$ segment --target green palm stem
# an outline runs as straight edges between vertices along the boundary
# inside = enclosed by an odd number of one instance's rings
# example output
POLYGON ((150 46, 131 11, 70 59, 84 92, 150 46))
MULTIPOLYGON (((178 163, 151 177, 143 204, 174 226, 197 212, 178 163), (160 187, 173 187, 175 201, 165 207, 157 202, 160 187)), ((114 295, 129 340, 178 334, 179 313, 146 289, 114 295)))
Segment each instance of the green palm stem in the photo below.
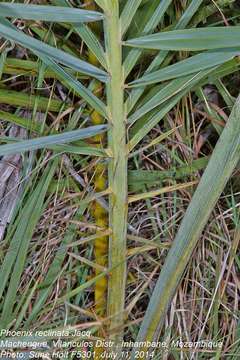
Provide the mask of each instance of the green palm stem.
POLYGON ((128 154, 126 142, 126 117, 124 109, 124 87, 122 59, 121 29, 119 15, 119 1, 115 0, 108 0, 104 10, 105 14, 106 54, 109 68, 110 80, 107 85, 107 99, 110 129, 109 131, 108 144, 112 154, 112 158, 109 164, 109 186, 111 190, 110 201, 109 227, 113 231, 109 241, 109 266, 110 270, 108 294, 108 306, 107 311, 109 319, 109 335, 111 339, 117 343, 121 342, 124 319, 125 285, 126 275, 126 235, 127 213, 128 209, 127 202, 128 191, 127 182, 127 168, 128 154))

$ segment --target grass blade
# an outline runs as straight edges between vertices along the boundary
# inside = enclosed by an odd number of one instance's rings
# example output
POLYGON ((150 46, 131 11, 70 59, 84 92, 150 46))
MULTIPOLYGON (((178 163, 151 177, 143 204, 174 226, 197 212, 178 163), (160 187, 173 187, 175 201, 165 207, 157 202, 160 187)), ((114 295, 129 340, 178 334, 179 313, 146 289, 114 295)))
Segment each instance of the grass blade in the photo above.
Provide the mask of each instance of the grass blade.
POLYGON ((4 119, 4 121, 8 121, 11 123, 15 124, 32 131, 39 133, 41 132, 41 128, 42 128, 41 124, 37 123, 34 123, 27 118, 21 117, 11 113, 0 110, 0 119, 4 119))
POLYGON ((20 220, 17 228, 11 241, 11 243, 3 264, 1 268, 1 280, 0 295, 3 292, 8 278, 11 272, 10 281, 4 301, 1 323, 2 328, 7 327, 12 320, 12 314, 13 306, 16 300, 16 295, 21 275, 23 271, 28 249, 29 243, 32 237, 35 227, 37 224, 44 208, 44 199, 49 185, 52 179, 57 163, 57 161, 53 161, 45 170, 40 182, 19 216, 20 220))
MULTIPOLYGON (((3 73, 11 75, 20 75, 31 76, 38 77, 39 65, 36 61, 25 60, 12 58, 7 58, 4 64, 3 71, 3 73)), ((48 78, 56 78, 56 73, 49 69, 46 69, 45 73, 45 77, 48 78)), ((82 79, 86 79, 89 77, 85 75, 78 76, 77 72, 69 70, 70 73, 78 78, 82 79)))
POLYGON ((186 183, 173 185, 171 186, 167 186, 157 190, 153 190, 148 192, 144 192, 139 194, 129 196, 128 201, 128 203, 131 203, 145 199, 152 198, 156 196, 158 196, 162 194, 167 193, 178 190, 187 188, 192 186, 196 184, 196 181, 186 183))
POLYGON ((204 157, 197 159, 192 162, 188 165, 187 164, 183 166, 172 169, 166 170, 128 170, 128 176, 129 182, 128 180, 129 187, 131 191, 139 191, 145 188, 143 187, 147 185, 149 186, 147 187, 156 186, 163 181, 173 178, 177 180, 178 179, 183 179, 191 175, 193 176, 198 170, 204 169, 207 165, 209 158, 207 157, 204 157))
POLYGON ((61 109, 65 109, 65 104, 61 101, 54 99, 50 99, 45 97, 39 96, 37 97, 37 96, 21 93, 17 91, 10 90, 4 89, 0 89, 0 102, 14 106, 17 106, 29 108, 33 108, 35 103, 36 99, 38 99, 38 110, 46 111, 46 110, 55 112, 59 112, 61 109))

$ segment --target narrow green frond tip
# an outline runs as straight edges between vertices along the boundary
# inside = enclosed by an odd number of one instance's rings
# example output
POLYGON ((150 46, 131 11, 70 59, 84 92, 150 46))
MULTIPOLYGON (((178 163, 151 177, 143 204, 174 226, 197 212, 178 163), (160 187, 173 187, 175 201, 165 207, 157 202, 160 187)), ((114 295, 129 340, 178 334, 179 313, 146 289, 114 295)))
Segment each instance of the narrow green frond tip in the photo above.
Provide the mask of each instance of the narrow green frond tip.
POLYGON ((94 11, 89 11, 76 8, 69 8, 57 6, 32 5, 9 3, 0 3, 0 17, 5 17, 18 18, 28 20, 37 20, 55 22, 81 23, 84 22, 92 22, 101 20, 105 17, 101 13, 94 11))

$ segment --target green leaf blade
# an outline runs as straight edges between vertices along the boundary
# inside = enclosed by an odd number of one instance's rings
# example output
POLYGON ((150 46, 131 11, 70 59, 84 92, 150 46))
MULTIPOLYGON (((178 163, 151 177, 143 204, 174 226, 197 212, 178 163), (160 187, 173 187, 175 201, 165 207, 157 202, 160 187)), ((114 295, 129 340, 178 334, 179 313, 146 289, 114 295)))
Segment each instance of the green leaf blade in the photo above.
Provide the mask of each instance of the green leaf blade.
POLYGON ((96 21, 103 20, 104 16, 100 13, 95 11, 89 11, 76 8, 68 8, 57 6, 31 5, 11 3, 0 3, 0 17, 5 17, 18 18, 28 20, 37 20, 55 22, 66 22, 73 23, 92 22, 96 21))
POLYGON ((240 55, 240 48, 234 51, 226 49, 219 51, 212 52, 214 51, 207 52, 193 56, 187 59, 166 67, 157 71, 155 71, 145 75, 141 78, 134 81, 129 84, 130 87, 139 87, 148 85, 188 75, 200 71, 205 70, 214 66, 220 65, 236 56, 240 55))
POLYGON ((35 52, 40 52, 44 55, 49 57, 53 59, 57 62, 67 66, 72 69, 99 79, 100 81, 107 82, 108 78, 108 74, 104 71, 63 51, 53 47, 29 36, 20 31, 15 28, 9 23, 2 19, 0 23, 0 34, 2 37, 15 42, 35 52))
POLYGON ((158 33, 126 41, 125 45, 132 47, 147 49, 165 50, 186 51, 192 51, 207 50, 224 48, 239 47, 240 30, 240 26, 230 26, 228 27, 215 27, 180 30, 158 33))
MULTIPOLYGON (((157 8, 155 5, 156 1, 151 1, 151 5, 150 3, 148 11, 151 15, 148 21, 146 21, 141 32, 143 34, 148 34, 154 31, 154 30, 161 20, 170 5, 172 1, 173 0, 164 0, 159 3, 158 2, 157 8)), ((127 77, 137 62, 140 57, 142 53, 141 49, 132 49, 124 61, 123 67, 124 67, 125 78, 127 77)))
POLYGON ((13 144, 1 145, 0 148, 0 156, 18 153, 22 153, 22 152, 35 150, 43 148, 47 148, 54 145, 58 145, 68 143, 82 139, 91 137, 103 132, 106 131, 107 127, 106 125, 96 125, 98 126, 93 126, 83 129, 76 130, 67 132, 60 134, 55 135, 51 135, 34 139, 21 141, 13 144))
POLYGON ((142 1, 143 0, 128 0, 121 14, 122 36, 126 32, 136 12, 142 1))
POLYGON ((190 86, 197 81, 203 77, 207 74, 207 70, 204 72, 200 72, 184 77, 178 78, 170 82, 153 96, 150 100, 146 102, 137 110, 129 117, 128 121, 132 124, 134 123, 143 116, 158 106, 174 96, 190 86))

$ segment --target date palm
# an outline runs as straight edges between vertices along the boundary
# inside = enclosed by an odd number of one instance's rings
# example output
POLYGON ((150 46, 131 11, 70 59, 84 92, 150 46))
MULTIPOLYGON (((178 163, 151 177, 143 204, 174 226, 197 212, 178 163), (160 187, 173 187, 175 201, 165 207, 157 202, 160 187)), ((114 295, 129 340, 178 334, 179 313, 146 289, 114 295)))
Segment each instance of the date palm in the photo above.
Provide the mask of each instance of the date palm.
MULTIPOLYGON (((126 258, 126 243, 128 224, 128 204, 136 200, 157 195, 149 193, 128 195, 128 160, 144 138, 188 92, 207 82, 210 76, 214 80, 235 70, 240 49, 240 27, 234 26, 203 27, 201 28, 189 27, 191 20, 204 1, 200 0, 188 1, 188 6, 174 27, 160 31, 163 18, 172 4, 172 0, 95 0, 99 11, 93 11, 70 7, 66 0, 54 0, 52 6, 0 3, 0 32, 1 36, 30 50, 64 83, 83 99, 93 111, 101 116, 107 126, 102 125, 75 131, 74 139, 67 133, 46 137, 39 142, 37 148, 55 146, 62 139, 68 143, 85 136, 81 131, 88 131, 88 136, 93 136, 102 131, 107 131, 108 140, 106 149, 99 149, 100 155, 92 147, 85 148, 85 154, 105 157, 108 168, 108 189, 109 193, 108 212, 110 234, 109 239, 108 263, 107 330, 108 336, 117 343, 121 343, 126 315, 125 310, 126 258), (97 60, 94 65, 88 62, 26 34, 10 22, 7 18, 19 18, 25 20, 38 20, 69 24, 97 60), (185 59, 170 65, 163 65, 178 51, 189 52, 185 59), (87 23, 98 22, 102 23, 102 34, 97 35, 87 23), (88 88, 74 76, 74 71, 92 80, 88 88), (139 72, 139 63, 146 50, 151 52, 152 57, 150 62, 144 62, 139 72), (94 93, 94 85, 100 81, 104 90, 101 98, 94 93)), ((216 202, 239 159, 239 99, 234 106, 232 113, 215 149, 209 164, 196 191, 164 264, 139 331, 138 341, 158 339, 166 312, 201 233, 216 202)), ((10 283, 3 307, 2 324, 10 327, 18 284, 11 275, 10 271, 15 259, 8 268, 2 264, 3 281, 0 288, 0 294, 4 293, 9 278, 10 283)), ((29 150, 37 139, 15 144, 1 146, 0 155, 29 150)), ((47 295, 46 289, 33 311, 45 303, 47 295)), ((103 271, 95 281, 99 281, 107 275, 103 271)))

